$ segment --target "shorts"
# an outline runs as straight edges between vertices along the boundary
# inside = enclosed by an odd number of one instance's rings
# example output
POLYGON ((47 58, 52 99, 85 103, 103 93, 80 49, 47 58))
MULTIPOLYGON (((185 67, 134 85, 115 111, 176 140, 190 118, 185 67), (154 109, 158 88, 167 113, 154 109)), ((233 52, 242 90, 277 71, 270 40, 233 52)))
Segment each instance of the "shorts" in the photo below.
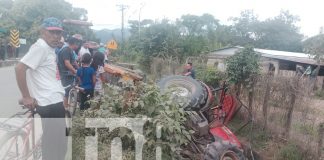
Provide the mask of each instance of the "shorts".
POLYGON ((72 85, 74 81, 74 77, 72 76, 61 76, 61 82, 64 88, 65 87, 67 87, 67 88, 65 88, 65 95, 63 96, 68 97, 69 97, 69 93, 72 88, 72 85), (70 86, 68 87, 67 86, 70 86))
POLYGON ((72 86, 65 88, 65 93, 64 95, 67 99, 69 97, 69 93, 72 88, 72 86))
POLYGON ((75 79, 75 77, 74 76, 66 75, 60 75, 61 79, 61 82, 64 87, 69 86, 67 85, 72 85, 75 79))

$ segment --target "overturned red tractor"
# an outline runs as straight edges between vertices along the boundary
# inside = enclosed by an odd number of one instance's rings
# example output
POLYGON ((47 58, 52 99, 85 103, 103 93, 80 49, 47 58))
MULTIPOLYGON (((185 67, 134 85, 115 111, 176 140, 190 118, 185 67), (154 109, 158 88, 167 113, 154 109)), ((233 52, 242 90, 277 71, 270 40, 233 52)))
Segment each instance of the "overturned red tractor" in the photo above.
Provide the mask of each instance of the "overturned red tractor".
POLYGON ((183 147, 181 154, 183 158, 198 160, 204 159, 205 160, 241 160, 246 159, 246 155, 244 155, 242 144, 238 140, 236 136, 226 126, 232 118, 239 108, 237 99, 229 94, 226 94, 227 88, 224 82, 221 88, 213 89, 202 82, 195 80, 190 77, 182 76, 169 76, 160 80, 158 84, 162 92, 172 89, 172 94, 187 98, 187 103, 183 106, 188 116, 188 123, 185 125, 196 132, 192 135, 192 139, 189 145, 183 147), (216 91, 220 91, 218 98, 214 96, 216 91), (217 105, 215 105, 215 99, 218 99, 217 105))

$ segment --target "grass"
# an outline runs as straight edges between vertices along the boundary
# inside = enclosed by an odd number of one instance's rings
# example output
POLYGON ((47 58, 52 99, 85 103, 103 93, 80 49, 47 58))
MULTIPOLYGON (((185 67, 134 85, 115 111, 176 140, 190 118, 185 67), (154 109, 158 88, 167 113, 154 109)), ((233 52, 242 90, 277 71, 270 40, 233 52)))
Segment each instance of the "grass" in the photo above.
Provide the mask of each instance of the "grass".
MULTIPOLYGON (((257 125, 258 124, 253 124, 253 129, 251 133, 251 129, 252 125, 250 122, 247 126, 242 129, 237 133, 235 133, 236 135, 240 137, 244 137, 250 139, 252 135, 252 147, 256 149, 262 149, 266 147, 269 141, 271 141, 271 135, 268 133, 262 130, 262 127, 257 125)), ((242 119, 236 117, 235 116, 228 126, 233 132, 237 131, 243 124, 242 119)))
POLYGON ((318 99, 324 100, 324 90, 320 90, 315 92, 315 97, 320 98, 318 99))
POLYGON ((303 154, 298 147, 294 143, 290 142, 288 143, 281 148, 280 149, 278 152, 278 155, 277 159, 280 160, 303 160, 303 154))
POLYGON ((309 124, 297 123, 299 124, 293 124, 293 129, 298 132, 306 135, 310 135, 316 137, 317 135, 317 131, 315 127, 313 125, 309 124))

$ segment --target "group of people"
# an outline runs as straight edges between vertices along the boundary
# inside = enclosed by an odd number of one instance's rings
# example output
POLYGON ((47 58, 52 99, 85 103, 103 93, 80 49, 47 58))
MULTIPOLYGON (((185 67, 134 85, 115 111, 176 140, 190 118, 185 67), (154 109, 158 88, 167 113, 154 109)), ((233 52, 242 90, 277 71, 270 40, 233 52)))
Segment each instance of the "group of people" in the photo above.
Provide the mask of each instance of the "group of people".
MULTIPOLYGON (((67 100, 69 91, 76 81, 84 91, 81 91, 81 100, 80 109, 83 110, 89 108, 89 104, 85 102, 95 95, 103 95, 102 85, 105 80, 103 77, 104 69, 104 64, 106 57, 101 49, 88 52, 88 43, 83 43, 81 35, 76 35, 69 37, 65 43, 63 39, 63 31, 62 22, 56 18, 51 17, 43 20, 39 30, 40 36, 38 40, 31 46, 29 50, 16 66, 15 70, 17 83, 22 96, 21 102, 26 107, 30 109, 35 109, 40 116, 42 121, 43 136, 42 137, 42 160, 57 160, 64 159, 67 148, 67 143, 65 117, 65 107, 68 107, 67 100)), ((186 65, 186 71, 183 75, 195 78, 195 72, 190 62, 186 65)))
POLYGON ((65 43, 62 39, 63 35, 62 22, 55 17, 45 18, 39 28, 40 37, 30 48, 23 58, 18 63, 15 68, 17 84, 22 95, 21 103, 25 106, 36 111, 41 116, 43 133, 42 140, 42 160, 53 160, 64 159, 67 148, 67 142, 65 118, 65 107, 68 107, 67 100, 70 89, 75 81, 85 90, 81 92, 81 100, 80 109, 86 109, 90 107, 86 102, 88 98, 96 94, 102 94, 102 77, 105 54, 95 50, 87 52, 87 44, 82 44, 82 36, 78 35, 71 36, 65 43))
POLYGON ((89 51, 87 43, 82 43, 82 36, 78 34, 69 37, 66 44, 61 40, 60 47, 56 48, 57 62, 59 73, 63 87, 65 88, 64 102, 64 106, 68 108, 68 99, 69 93, 74 84, 79 84, 79 86, 85 90, 80 90, 80 109, 83 110, 88 109, 90 105, 85 102, 94 96, 98 96, 102 95, 103 91, 102 83, 106 81, 103 79, 105 56, 106 55, 105 50, 101 51, 94 49, 96 50, 89 51))

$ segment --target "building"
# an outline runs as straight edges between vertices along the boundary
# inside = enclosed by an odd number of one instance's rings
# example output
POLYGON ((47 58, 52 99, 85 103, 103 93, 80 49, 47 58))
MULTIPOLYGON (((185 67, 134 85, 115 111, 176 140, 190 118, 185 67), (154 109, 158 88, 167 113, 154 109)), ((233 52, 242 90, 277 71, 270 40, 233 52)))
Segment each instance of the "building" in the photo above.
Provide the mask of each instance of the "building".
MULTIPOLYGON (((275 76, 277 75, 290 76, 294 76, 298 71, 305 72, 308 67, 309 67, 314 71, 318 64, 310 55, 303 53, 290 52, 264 49, 259 49, 255 48, 254 51, 261 56, 260 61, 263 74, 269 71, 273 71, 275 76)), ((208 59, 207 64, 209 66, 214 66, 218 69, 222 71, 226 70, 225 59, 233 55, 238 51, 244 47, 237 46, 235 47, 230 47, 216 50, 211 52, 207 55, 208 59)), ((319 71, 319 76, 324 76, 324 64, 321 64, 320 73, 319 71)))

